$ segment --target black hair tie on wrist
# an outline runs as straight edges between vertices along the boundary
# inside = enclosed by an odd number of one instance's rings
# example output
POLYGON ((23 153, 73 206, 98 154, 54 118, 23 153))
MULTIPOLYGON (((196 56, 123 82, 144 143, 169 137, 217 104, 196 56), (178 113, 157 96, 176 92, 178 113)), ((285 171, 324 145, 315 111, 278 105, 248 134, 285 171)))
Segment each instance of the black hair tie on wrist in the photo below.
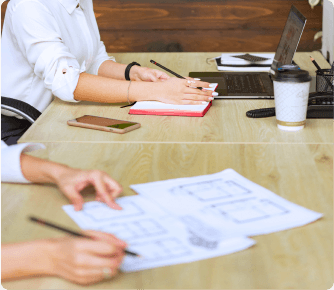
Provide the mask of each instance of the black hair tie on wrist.
POLYGON ((131 62, 133 63, 128 64, 125 70, 125 79, 128 81, 130 81, 130 75, 129 77, 130 70, 134 65, 141 66, 140 64, 136 62, 131 62))

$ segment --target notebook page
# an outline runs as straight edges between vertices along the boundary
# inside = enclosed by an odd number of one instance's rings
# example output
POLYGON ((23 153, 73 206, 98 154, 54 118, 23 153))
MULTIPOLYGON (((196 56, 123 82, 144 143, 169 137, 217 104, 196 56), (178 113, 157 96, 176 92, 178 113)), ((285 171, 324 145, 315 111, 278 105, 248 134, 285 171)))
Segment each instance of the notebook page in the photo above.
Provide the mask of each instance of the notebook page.
POLYGON ((189 111, 198 112, 198 111, 202 112, 208 106, 209 102, 202 102, 205 104, 199 105, 179 105, 169 104, 153 101, 145 101, 141 102, 137 102, 133 107, 132 105, 131 110, 176 110, 189 111))

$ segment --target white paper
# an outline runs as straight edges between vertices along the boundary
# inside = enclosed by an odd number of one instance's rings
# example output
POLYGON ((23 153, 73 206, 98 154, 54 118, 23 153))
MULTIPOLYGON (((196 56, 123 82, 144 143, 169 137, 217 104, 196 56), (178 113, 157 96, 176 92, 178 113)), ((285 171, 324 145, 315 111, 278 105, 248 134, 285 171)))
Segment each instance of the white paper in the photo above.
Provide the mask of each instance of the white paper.
POLYGON ((137 103, 131 107, 131 110, 146 110, 150 111, 155 110, 173 110, 177 111, 178 110, 185 111, 200 112, 204 111, 207 106, 208 106, 209 102, 205 102, 204 101, 202 105, 180 105, 168 104, 156 101, 143 101, 139 102, 135 102, 137 103))
MULTIPOLYGON (((269 72, 270 68, 270 66, 266 67, 238 67, 238 65, 249 65, 253 63, 251 62, 243 59, 232 57, 234 56, 242 54, 243 53, 224 53, 220 55, 222 66, 217 66, 217 69, 223 71, 241 71, 245 72, 260 71, 269 72), (237 65, 232 67, 230 66, 224 66, 224 64, 227 65, 237 65)), ((256 62, 256 64, 266 64, 271 65, 273 61, 274 57, 274 53, 251 53, 251 55, 267 58, 268 58, 268 60, 260 61, 256 62)))
POLYGON ((75 211, 72 205, 63 206, 64 211, 83 229, 89 229, 102 231, 111 233, 128 243, 128 250, 132 251, 142 256, 140 258, 127 255, 124 259, 121 267, 121 271, 128 272, 200 260, 227 254, 242 250, 252 246, 255 242, 248 238, 236 234, 232 232, 222 231, 194 217, 189 216, 186 222, 178 220, 156 204, 151 202, 147 198, 140 196, 131 196, 117 199, 117 203, 122 206, 123 210, 114 210, 110 208, 105 204, 100 202, 89 202, 84 204, 83 210, 79 211, 75 211))
MULTIPOLYGON (((233 57, 235 56, 242 55, 242 53, 222 53, 221 58, 221 62, 222 64, 241 65, 246 65, 253 64, 253 62, 239 58, 233 57)), ((271 65, 273 61, 275 53, 251 53, 252 56, 256 56, 265 58, 269 58, 267 60, 259 61, 255 62, 255 64, 266 64, 271 65)))
POLYGON ((132 185, 131 188, 141 195, 144 196, 162 206, 181 221, 190 216, 219 229, 223 231, 228 230, 232 230, 242 235, 250 236, 266 234, 305 225, 322 217, 322 214, 306 209, 282 198, 270 191, 250 181, 231 169, 227 169, 223 171, 215 174, 161 181, 143 184, 132 185))

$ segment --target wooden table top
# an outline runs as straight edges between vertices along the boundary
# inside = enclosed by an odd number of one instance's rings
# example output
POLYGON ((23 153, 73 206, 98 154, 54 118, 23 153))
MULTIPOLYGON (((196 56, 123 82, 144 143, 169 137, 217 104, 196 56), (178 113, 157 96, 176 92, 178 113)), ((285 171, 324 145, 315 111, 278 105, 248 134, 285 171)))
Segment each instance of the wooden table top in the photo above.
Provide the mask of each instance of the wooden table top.
MULTIPOLYGON (((227 143, 249 143, 333 143, 333 121, 329 119, 307 119, 305 129, 297 132, 288 132, 282 131, 277 128, 275 117, 258 119, 247 118, 245 114, 247 110, 274 106, 274 100, 263 100, 259 99, 253 100, 214 100, 213 105, 204 117, 152 116, 128 115, 129 107, 121 109, 121 104, 101 104, 89 102, 71 103, 62 101, 56 98, 39 118, 22 137, 18 142, 135 142, 141 143, 152 142, 227 143), (138 122, 142 124, 141 128, 122 135, 118 134, 68 126, 67 121, 81 116, 85 114, 138 122)), ((185 76, 192 71, 216 71, 215 64, 206 64, 206 59, 220 55, 217 53, 114 53, 117 61, 123 63, 128 63, 136 60, 144 66, 157 68, 148 61, 152 59, 185 76)), ((297 53, 294 59, 301 68, 309 70, 311 75, 315 76, 315 70, 309 58, 311 54, 324 69, 330 66, 318 51, 310 53, 297 53)))
MULTIPOLYGON (((272 191, 285 199, 307 208, 324 214, 323 218, 306 226, 267 235, 253 237, 258 244, 246 250, 228 255, 195 262, 153 269, 132 273, 122 273, 114 279, 87 287, 82 287, 55 277, 34 278, 1 283, 5 289, 139 289, 147 288, 194 289, 212 288, 221 289, 327 289, 332 286, 333 278, 333 146, 326 144, 174 144, 140 144, 136 143, 118 144, 69 143, 48 143, 46 150, 37 151, 30 154, 84 169, 98 169, 106 171, 123 185, 125 196, 134 194, 128 185, 160 180, 209 174, 231 168, 252 181, 272 191)), ((27 222, 27 216, 32 214, 75 229, 79 227, 66 215, 61 206, 67 204, 67 200, 56 187, 48 185, 34 185, 2 184, 2 212, 2 243, 16 242, 62 236, 62 233, 27 222)), ((93 196, 86 192, 85 201, 92 200, 93 196)))

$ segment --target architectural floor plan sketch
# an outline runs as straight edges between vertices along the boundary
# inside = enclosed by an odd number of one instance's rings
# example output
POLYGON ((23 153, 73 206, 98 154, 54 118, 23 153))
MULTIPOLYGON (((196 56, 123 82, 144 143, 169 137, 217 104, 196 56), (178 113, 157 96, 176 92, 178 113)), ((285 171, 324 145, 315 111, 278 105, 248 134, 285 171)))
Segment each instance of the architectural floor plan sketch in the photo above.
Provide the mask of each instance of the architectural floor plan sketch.
POLYGON ((98 229, 100 230, 111 233, 117 236, 118 238, 130 241, 130 240, 134 240, 139 238, 143 238, 157 236, 162 235, 167 233, 167 230, 162 227, 158 222, 152 219, 144 219, 140 220, 124 223, 126 222, 120 223, 113 223, 98 229))
POLYGON ((227 219, 234 221, 236 223, 244 223, 251 222, 262 219, 266 219, 277 215, 281 215, 289 213, 289 210, 278 204, 267 199, 259 199, 251 198, 249 199, 243 199, 222 203, 218 203, 210 206, 208 210, 212 210, 217 213, 223 215, 227 219))
POLYGON ((83 208, 82 213, 86 214, 87 216, 88 217, 95 221, 100 221, 113 220, 128 217, 135 216, 139 216, 144 214, 143 210, 137 205, 136 204, 132 202, 128 202, 126 205, 126 211, 110 211, 110 207, 108 205, 104 204, 89 204, 83 208))
POLYGON ((103 203, 95 201, 85 203, 81 211, 75 211, 72 205, 63 206, 64 211, 82 228, 102 231, 110 233, 128 242, 128 249, 139 254, 142 258, 125 256, 121 269, 125 272, 129 272, 182 263, 191 262, 236 252, 252 246, 255 242, 246 236, 262 235, 301 226, 319 219, 323 215, 297 205, 252 182, 230 169, 215 174, 161 181, 135 185, 131 186, 139 195, 123 197, 116 200, 123 210, 114 210, 103 203))
MULTIPOLYGON (((162 207, 166 208, 172 214, 180 219, 185 215, 195 217, 203 223, 211 226, 220 230, 224 233, 229 231, 248 236, 266 234, 295 227, 304 225, 321 217, 322 215, 297 205, 277 195, 263 187, 247 179, 231 169, 228 169, 214 174, 168 180, 135 185, 131 186, 137 193, 155 202, 162 207)), ((194 236, 195 241, 198 236, 198 245, 203 238, 203 244, 205 244, 203 237, 204 229, 198 231, 194 226, 196 223, 191 222, 193 228, 188 225, 189 230, 194 236)), ((210 240, 208 244, 214 245, 214 241, 210 240)), ((204 236, 210 237, 210 234, 204 236)))
POLYGON ((232 180, 215 179, 213 180, 203 181, 184 185, 180 185, 176 187, 171 188, 170 191, 173 195, 177 196, 178 195, 187 194, 194 197, 201 201, 211 201, 225 198, 229 197, 246 195, 252 192, 236 182, 232 180))
POLYGON ((144 252, 146 253, 142 260, 137 259, 133 259, 133 262, 138 262, 138 263, 150 261, 160 261, 163 259, 167 259, 178 258, 182 256, 189 255, 192 253, 188 246, 184 245, 179 239, 175 238, 168 238, 164 239, 154 240, 148 242, 142 243, 134 243, 130 246, 134 249, 139 252, 144 252), (149 251, 145 250, 149 248, 149 251))
POLYGON ((124 272, 129 272, 158 267, 194 261, 236 252, 247 248, 254 244, 254 241, 241 235, 233 236, 236 242, 231 242, 227 239, 218 241, 214 240, 216 244, 214 248, 207 245, 213 239, 205 241, 205 234, 213 234, 214 230, 208 225, 200 221, 193 218, 185 218, 186 224, 174 217, 169 215, 169 213, 148 199, 139 195, 117 198, 117 202, 124 210, 116 210, 112 209, 103 203, 94 201, 85 203, 82 211, 75 211, 73 205, 67 205, 63 206, 64 211, 82 228, 96 230, 110 233, 127 242, 129 246, 128 249, 139 254, 141 258, 126 255, 121 268, 124 272), (198 236, 198 232, 202 232, 202 236, 198 236))

